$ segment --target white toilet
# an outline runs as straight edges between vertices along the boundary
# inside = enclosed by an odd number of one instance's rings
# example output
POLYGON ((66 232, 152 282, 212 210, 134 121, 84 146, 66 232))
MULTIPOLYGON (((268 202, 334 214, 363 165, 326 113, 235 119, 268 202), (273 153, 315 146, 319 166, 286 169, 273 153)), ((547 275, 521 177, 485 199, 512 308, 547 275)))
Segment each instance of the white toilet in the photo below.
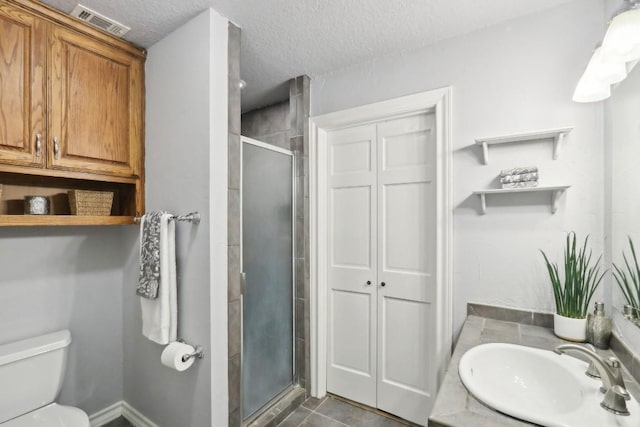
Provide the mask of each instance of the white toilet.
POLYGON ((89 419, 86 413, 77 408, 56 404, 54 401, 60 390, 64 376, 67 348, 71 342, 71 336, 68 330, 61 331, 0 346, 0 427, 90 427, 89 419))

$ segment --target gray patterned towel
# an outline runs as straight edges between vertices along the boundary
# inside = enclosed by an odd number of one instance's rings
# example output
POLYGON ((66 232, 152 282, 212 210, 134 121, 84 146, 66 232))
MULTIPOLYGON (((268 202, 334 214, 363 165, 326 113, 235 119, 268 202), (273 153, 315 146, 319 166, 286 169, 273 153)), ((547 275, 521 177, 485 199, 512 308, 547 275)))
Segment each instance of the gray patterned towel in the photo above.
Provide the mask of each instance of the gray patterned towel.
POLYGON ((508 183, 503 183, 502 186, 503 189, 526 188, 530 188, 537 187, 538 185, 538 181, 536 180, 534 181, 527 181, 508 183))
POLYGON ((506 170, 502 170, 500 173, 500 177, 505 177, 505 176, 521 174, 538 172, 538 167, 534 166, 530 166, 528 167, 519 167, 511 169, 506 170))
POLYGON ((147 299, 156 299, 158 295, 158 289, 160 281, 160 223, 163 212, 151 212, 144 215, 141 221, 140 264, 139 282, 137 287, 136 294, 147 299))
POLYGON ((523 182, 532 181, 536 181, 540 178, 537 172, 532 173, 528 173, 509 175, 500 178, 500 182, 503 184, 508 183, 523 182))

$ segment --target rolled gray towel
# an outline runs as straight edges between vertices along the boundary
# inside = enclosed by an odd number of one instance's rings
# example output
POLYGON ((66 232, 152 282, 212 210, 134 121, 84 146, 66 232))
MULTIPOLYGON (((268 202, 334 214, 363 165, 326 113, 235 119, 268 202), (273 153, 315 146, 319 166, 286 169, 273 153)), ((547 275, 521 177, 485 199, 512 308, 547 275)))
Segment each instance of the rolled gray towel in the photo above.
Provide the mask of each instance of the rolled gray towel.
POLYGON ((500 182, 504 184, 505 183, 510 183, 530 181, 537 181, 539 178, 537 171, 532 173, 517 174, 505 176, 500 178, 500 182))
POLYGON ((533 166, 529 167, 520 167, 511 169, 503 170, 500 173, 500 177, 506 177, 504 176, 523 174, 530 173, 534 173, 538 172, 538 168, 536 166, 533 166))
POLYGON ((503 183, 502 186, 503 189, 524 188, 529 188, 536 187, 538 186, 538 182, 537 180, 535 181, 527 181, 517 182, 507 183, 503 183))

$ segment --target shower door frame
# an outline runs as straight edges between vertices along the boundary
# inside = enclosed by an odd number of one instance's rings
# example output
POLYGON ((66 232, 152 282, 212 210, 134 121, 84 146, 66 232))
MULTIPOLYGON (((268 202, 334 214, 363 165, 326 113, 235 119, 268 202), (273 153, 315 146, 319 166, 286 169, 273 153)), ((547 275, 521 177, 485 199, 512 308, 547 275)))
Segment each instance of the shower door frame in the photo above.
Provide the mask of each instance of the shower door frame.
POLYGON ((296 358, 295 332, 296 324, 296 289, 295 284, 296 278, 295 271, 296 237, 295 233, 296 223, 296 193, 295 189, 296 181, 296 165, 294 152, 286 149, 245 136, 240 136, 240 198, 239 202, 240 208, 240 263, 241 281, 240 304, 240 398, 239 413, 241 426, 246 427, 284 396, 295 388, 296 358), (244 255, 243 248, 244 222, 243 211, 244 169, 244 143, 289 156, 291 163, 291 175, 292 214, 291 218, 292 234, 291 244, 292 266, 291 284, 292 292, 292 332, 291 336, 292 348, 292 384, 268 401, 246 419, 244 419, 244 294, 246 290, 246 282, 244 272, 244 255))

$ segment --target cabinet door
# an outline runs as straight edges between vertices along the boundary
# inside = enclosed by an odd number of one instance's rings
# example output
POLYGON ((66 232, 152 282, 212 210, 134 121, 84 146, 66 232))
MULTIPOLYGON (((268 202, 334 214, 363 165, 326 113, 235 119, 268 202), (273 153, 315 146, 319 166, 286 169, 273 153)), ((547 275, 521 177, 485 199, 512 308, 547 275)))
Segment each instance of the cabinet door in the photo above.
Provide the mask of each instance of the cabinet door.
POLYGON ((63 28, 52 26, 50 40, 49 76, 51 92, 48 167, 57 169, 74 170, 122 176, 139 176, 141 167, 140 162, 142 146, 142 61, 116 48, 63 28))
POLYGON ((44 69, 46 38, 46 26, 45 22, 3 2, 0 6, 0 162, 4 164, 39 166, 43 166, 43 135, 45 131, 44 111, 45 89, 44 69))

